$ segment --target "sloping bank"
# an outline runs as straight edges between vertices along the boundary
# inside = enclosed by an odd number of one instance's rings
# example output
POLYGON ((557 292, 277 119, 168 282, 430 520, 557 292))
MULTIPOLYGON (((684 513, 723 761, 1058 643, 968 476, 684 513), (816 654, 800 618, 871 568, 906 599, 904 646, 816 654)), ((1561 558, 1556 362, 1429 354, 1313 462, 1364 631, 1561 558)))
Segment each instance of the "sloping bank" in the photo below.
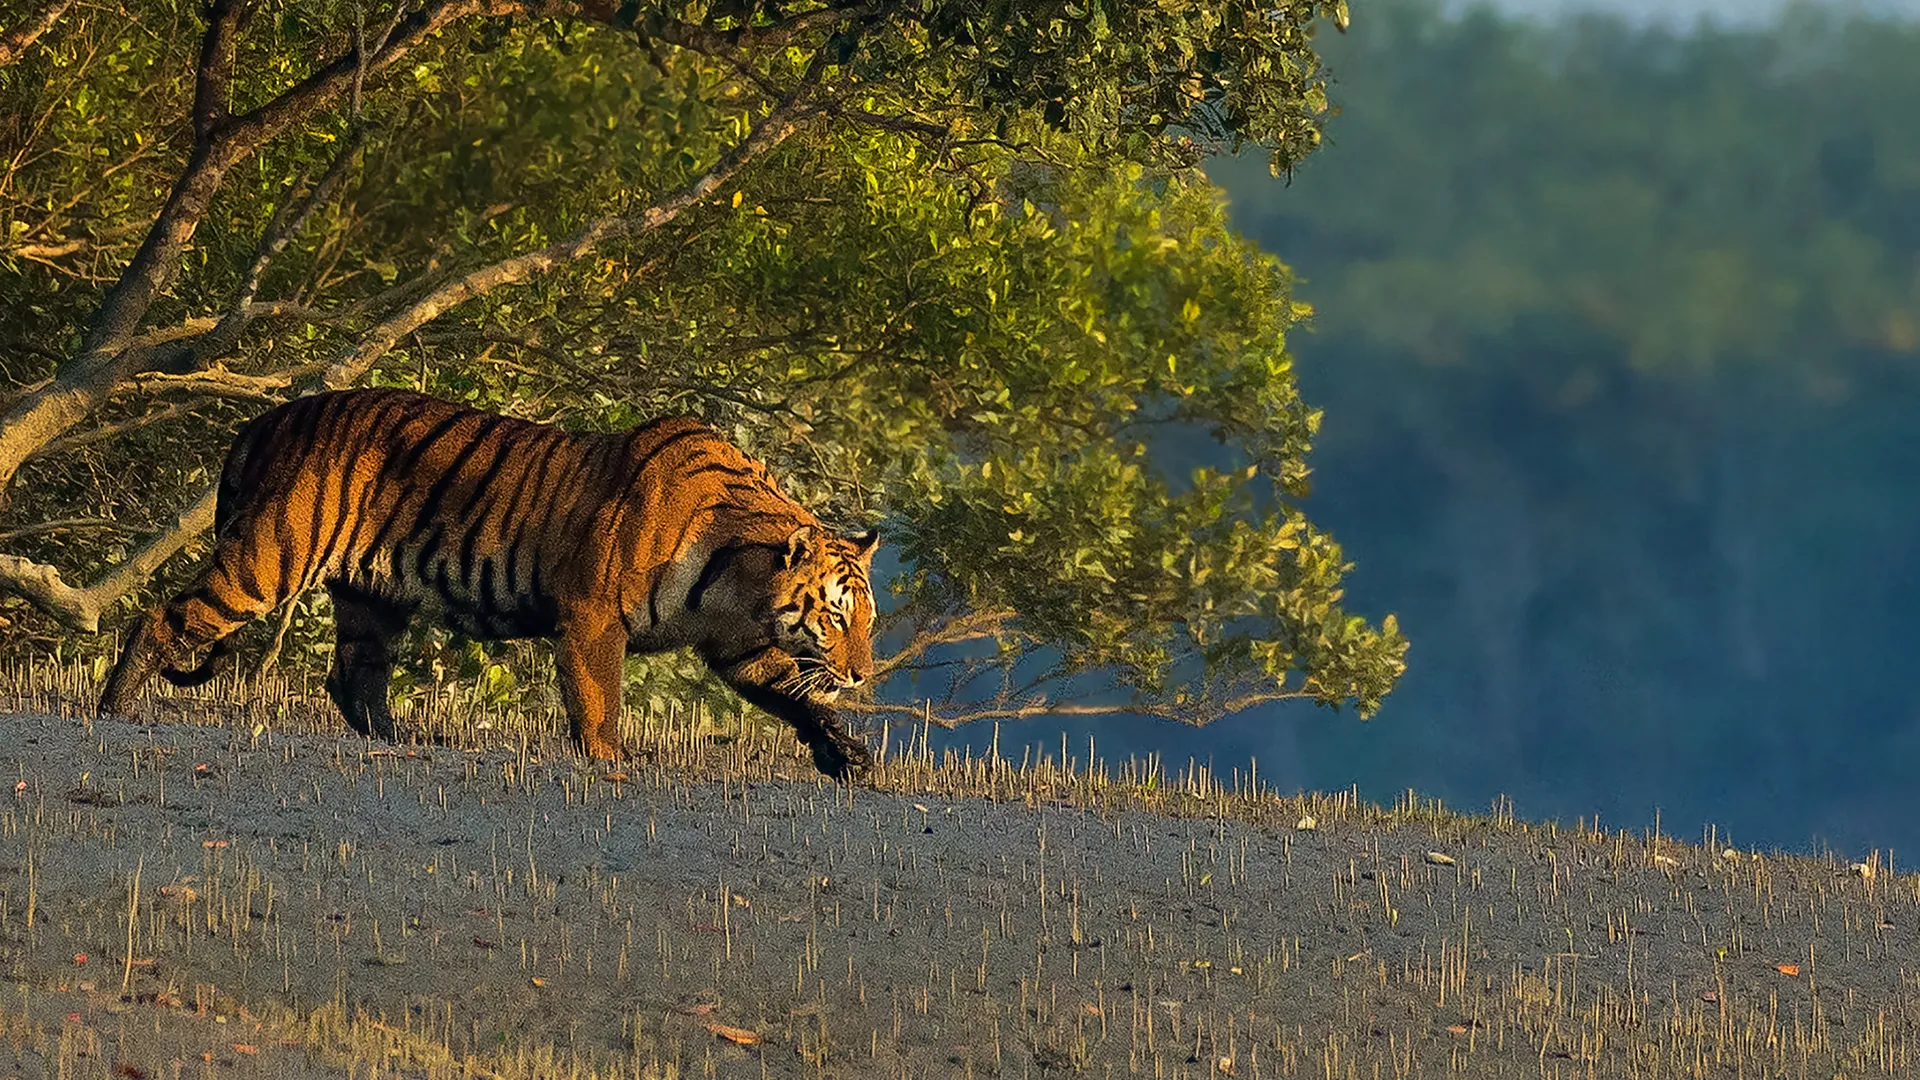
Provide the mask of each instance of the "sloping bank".
POLYGON ((1415 806, 1386 811, 1343 799, 1226 791, 1197 773, 1144 786, 1096 771, 889 761, 871 789, 823 786, 799 763, 748 745, 657 747, 622 775, 584 769, 554 742, 511 748, 385 747, 327 734, 9 715, 0 731, 0 964, 15 986, 0 998, 0 1063, 26 1075, 402 1076, 1025 1076, 1047 1074, 1186 1076, 1907 1075, 1920 1022, 1920 879, 1836 861, 1723 852, 1662 838, 1536 826, 1415 806))

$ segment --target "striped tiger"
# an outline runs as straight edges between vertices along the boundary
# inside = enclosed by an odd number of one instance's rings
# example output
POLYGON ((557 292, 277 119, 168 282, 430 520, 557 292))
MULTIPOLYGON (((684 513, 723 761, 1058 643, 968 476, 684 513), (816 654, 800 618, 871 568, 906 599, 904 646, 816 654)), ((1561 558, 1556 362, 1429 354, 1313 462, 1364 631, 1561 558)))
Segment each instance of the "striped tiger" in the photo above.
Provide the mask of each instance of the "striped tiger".
POLYGON ((767 467, 694 418, 670 417, 622 434, 585 434, 475 410, 407 390, 373 389, 321 393, 278 406, 247 424, 236 437, 220 475, 212 561, 192 584, 136 621, 102 692, 100 712, 125 715, 143 683, 157 672, 178 686, 211 679, 237 629, 319 583, 327 587, 335 612, 337 644, 326 688, 353 731, 390 740, 396 735, 387 695, 397 641, 416 614, 478 640, 552 639, 561 696, 576 747, 593 758, 618 759, 624 656, 690 647, 745 700, 791 724, 821 772, 838 779, 871 763, 865 743, 842 727, 832 702, 873 676, 870 566, 878 536, 836 536, 780 489, 767 467), (210 653, 193 671, 180 666, 203 648, 210 653))

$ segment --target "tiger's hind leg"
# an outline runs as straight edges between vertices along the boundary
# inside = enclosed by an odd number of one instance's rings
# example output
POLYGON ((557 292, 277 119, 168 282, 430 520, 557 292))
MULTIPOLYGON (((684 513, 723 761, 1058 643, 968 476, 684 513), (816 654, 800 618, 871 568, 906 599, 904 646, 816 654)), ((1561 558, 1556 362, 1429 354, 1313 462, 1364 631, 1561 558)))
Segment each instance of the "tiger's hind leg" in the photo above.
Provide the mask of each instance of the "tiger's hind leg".
POLYGON ((118 658, 107 679, 97 709, 101 715, 130 715, 135 697, 141 688, 169 658, 168 642, 173 633, 166 623, 167 608, 157 607, 141 615, 128 634, 118 658))
POLYGON ((223 646, 227 637, 276 604, 278 595, 258 599, 242 584, 237 565, 242 553, 238 544, 226 540, 216 545, 214 561, 195 584, 164 605, 154 607, 140 617, 129 632, 120 655, 105 684, 97 711, 103 714, 129 715, 139 690, 154 674, 163 672, 178 685, 196 685, 207 680, 230 651, 223 646), (192 673, 173 670, 202 649, 211 646, 216 651, 192 673))
POLYGON ((336 628, 336 648, 333 666, 325 682, 326 689, 342 713, 349 728, 362 735, 394 742, 397 730, 390 710, 389 688, 396 656, 395 643, 405 630, 412 610, 339 582, 329 582, 328 589, 334 609, 336 628))

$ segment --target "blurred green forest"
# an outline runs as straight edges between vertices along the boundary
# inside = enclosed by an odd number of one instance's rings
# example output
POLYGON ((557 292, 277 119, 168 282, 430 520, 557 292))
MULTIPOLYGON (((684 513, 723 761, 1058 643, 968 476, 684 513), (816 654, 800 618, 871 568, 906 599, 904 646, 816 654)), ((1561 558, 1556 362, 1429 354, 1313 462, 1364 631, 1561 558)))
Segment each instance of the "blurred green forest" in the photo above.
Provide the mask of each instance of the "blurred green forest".
POLYGON ((1914 846, 1920 830, 1909 811, 1920 754, 1920 692, 1910 674, 1920 596, 1920 500, 1914 499, 1920 440, 1920 28, 1800 8, 1769 27, 1672 33, 1600 18, 1530 24, 1479 11, 1452 18, 1417 0, 1375 0, 1323 51, 1337 79, 1326 145, 1286 186, 1250 160, 1208 166, 1232 195, 1234 223, 1295 269, 1297 295, 1317 308, 1312 332, 1293 336, 1304 397, 1326 411, 1308 506, 1358 563, 1351 599, 1359 611, 1397 610, 1413 644, 1406 680, 1373 726, 1301 723, 1289 748, 1250 728, 1219 730, 1221 761, 1259 753, 1263 775, 1292 755, 1299 783, 1389 796, 1409 786, 1474 808, 1505 791, 1527 816, 1601 815, 1616 826, 1663 825, 1684 837, 1711 820, 1753 843, 1914 846))

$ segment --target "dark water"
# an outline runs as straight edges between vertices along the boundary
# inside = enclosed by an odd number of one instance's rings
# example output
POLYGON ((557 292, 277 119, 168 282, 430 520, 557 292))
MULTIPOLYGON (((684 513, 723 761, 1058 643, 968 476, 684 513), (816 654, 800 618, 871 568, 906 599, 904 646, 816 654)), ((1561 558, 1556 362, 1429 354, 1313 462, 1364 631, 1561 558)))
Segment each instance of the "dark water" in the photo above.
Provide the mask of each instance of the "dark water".
MULTIPOLYGON (((1514 414, 1491 400, 1456 417, 1477 457, 1470 467, 1438 462, 1366 406, 1371 387, 1396 374, 1389 363, 1330 354, 1309 341, 1299 348, 1305 392, 1328 411, 1309 512, 1340 539, 1353 562, 1349 606, 1373 617, 1395 611, 1413 644, 1406 679, 1373 720, 1299 705, 1256 709, 1201 729, 1134 718, 1003 726, 1000 744, 1085 754, 1090 734, 1101 758, 1158 753, 1172 766, 1194 758, 1224 772, 1257 761, 1261 779, 1285 788, 1358 789, 1368 798, 1389 802, 1409 788, 1469 811, 1508 795, 1523 818, 1600 821, 1695 839, 1709 823, 1736 842, 1761 848, 1920 851, 1920 683, 1915 680, 1915 613, 1920 610, 1920 514, 1911 477, 1920 457, 1920 386, 1894 377, 1833 407, 1757 399, 1712 422, 1623 398, 1573 416, 1514 414), (1661 433, 1671 437, 1672 470, 1696 474, 1653 491, 1633 484, 1636 446, 1661 433)), ((979 746, 991 737, 984 728, 947 737, 979 746)))

